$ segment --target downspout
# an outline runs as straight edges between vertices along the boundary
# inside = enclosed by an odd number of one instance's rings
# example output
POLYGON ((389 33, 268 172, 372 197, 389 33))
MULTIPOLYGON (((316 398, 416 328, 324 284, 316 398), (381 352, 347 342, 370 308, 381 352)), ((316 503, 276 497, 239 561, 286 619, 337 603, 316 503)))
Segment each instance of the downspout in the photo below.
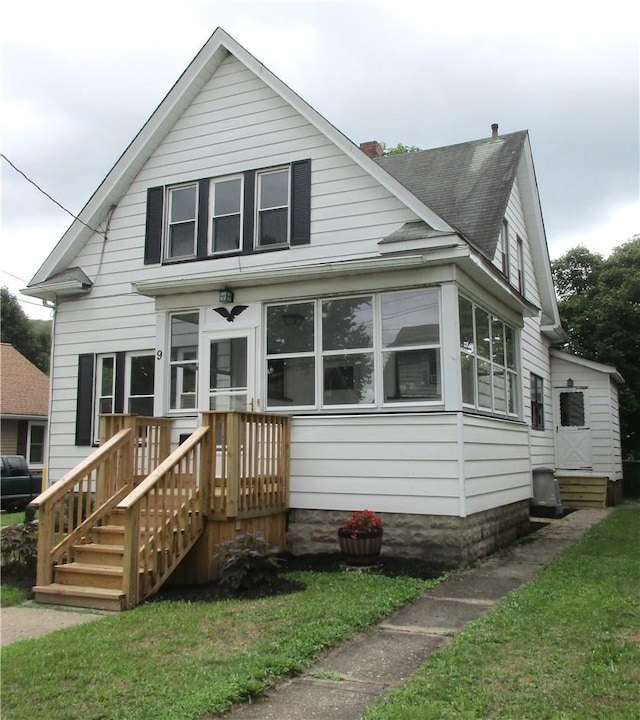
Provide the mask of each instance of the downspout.
POLYGON ((47 427, 46 440, 46 452, 45 457, 46 461, 43 468, 42 485, 41 490, 44 492, 48 485, 48 479, 50 464, 51 417, 53 389, 53 369, 55 342, 57 310, 57 298, 53 302, 42 299, 42 304, 52 311, 52 319, 50 349, 49 370, 49 387, 47 427))

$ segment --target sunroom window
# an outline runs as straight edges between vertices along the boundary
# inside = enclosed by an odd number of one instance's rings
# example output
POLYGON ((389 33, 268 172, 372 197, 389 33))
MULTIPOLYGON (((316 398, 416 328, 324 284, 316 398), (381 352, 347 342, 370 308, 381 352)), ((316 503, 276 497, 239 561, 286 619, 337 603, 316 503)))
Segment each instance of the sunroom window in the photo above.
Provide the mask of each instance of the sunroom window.
POLYGON ((267 308, 267 406, 315 406, 315 337, 314 333, 315 319, 315 307, 313 302, 300 303, 271 306, 267 308))
POLYGON ((323 404, 328 406, 333 405, 373 404, 375 397, 374 385, 373 320, 373 304, 371 295, 366 297, 346 298, 323 301, 322 307, 323 404))
POLYGON ((421 402, 441 399, 439 308, 439 290, 431 289, 381 295, 382 355, 384 370, 384 402, 421 402))
POLYGON ((463 404, 503 415, 514 415, 518 413, 517 401, 518 371, 516 361, 515 330, 500 319, 463 297, 459 297, 460 350, 462 394, 463 404))
POLYGON ((439 289, 421 289, 380 294, 334 298, 267 307, 267 407, 293 406, 330 409, 341 407, 382 407, 402 403, 422 404, 441 401, 440 340, 440 310, 439 289))

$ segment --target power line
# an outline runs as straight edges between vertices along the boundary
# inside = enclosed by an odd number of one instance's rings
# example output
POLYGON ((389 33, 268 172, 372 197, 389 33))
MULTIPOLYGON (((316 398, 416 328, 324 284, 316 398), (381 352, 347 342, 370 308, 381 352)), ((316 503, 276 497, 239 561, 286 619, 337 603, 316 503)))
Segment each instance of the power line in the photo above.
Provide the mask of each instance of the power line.
POLYGON ((27 281, 23 278, 17 276, 5 270, 1 269, 0 268, 0 272, 1 272, 21 282, 27 283, 27 281))
POLYGON ((38 185, 37 183, 30 178, 12 162, 4 154, 0 153, 0 157, 6 161, 10 166, 52 202, 73 218, 85 226, 93 232, 97 234, 104 235, 101 231, 97 230, 86 223, 66 208, 38 185))

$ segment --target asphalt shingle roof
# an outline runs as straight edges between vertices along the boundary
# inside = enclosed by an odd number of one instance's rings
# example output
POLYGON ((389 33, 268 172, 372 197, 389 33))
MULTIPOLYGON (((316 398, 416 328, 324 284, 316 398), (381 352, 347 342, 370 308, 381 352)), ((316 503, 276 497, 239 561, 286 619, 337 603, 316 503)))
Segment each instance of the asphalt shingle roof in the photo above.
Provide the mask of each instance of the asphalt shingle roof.
POLYGON ((527 131, 519 131, 505 135, 417 152, 383 157, 376 160, 380 165, 430 208, 458 231, 487 257, 493 259, 502 220, 504 216, 527 135, 527 131))
POLYGON ((49 378, 11 345, 7 343, 0 343, 0 414, 16 416, 38 416, 47 417, 48 413, 49 389, 49 378))

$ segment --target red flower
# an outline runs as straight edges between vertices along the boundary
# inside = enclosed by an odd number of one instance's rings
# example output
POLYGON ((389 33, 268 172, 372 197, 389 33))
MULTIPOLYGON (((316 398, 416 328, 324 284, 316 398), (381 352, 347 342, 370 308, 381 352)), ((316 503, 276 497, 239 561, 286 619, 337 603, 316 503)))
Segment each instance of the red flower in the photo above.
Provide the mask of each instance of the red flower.
POLYGON ((352 511, 351 516, 343 525, 341 530, 351 532, 351 537, 356 538, 358 533, 365 533, 374 531, 382 528, 382 520, 372 511, 366 509, 362 511, 352 511))

